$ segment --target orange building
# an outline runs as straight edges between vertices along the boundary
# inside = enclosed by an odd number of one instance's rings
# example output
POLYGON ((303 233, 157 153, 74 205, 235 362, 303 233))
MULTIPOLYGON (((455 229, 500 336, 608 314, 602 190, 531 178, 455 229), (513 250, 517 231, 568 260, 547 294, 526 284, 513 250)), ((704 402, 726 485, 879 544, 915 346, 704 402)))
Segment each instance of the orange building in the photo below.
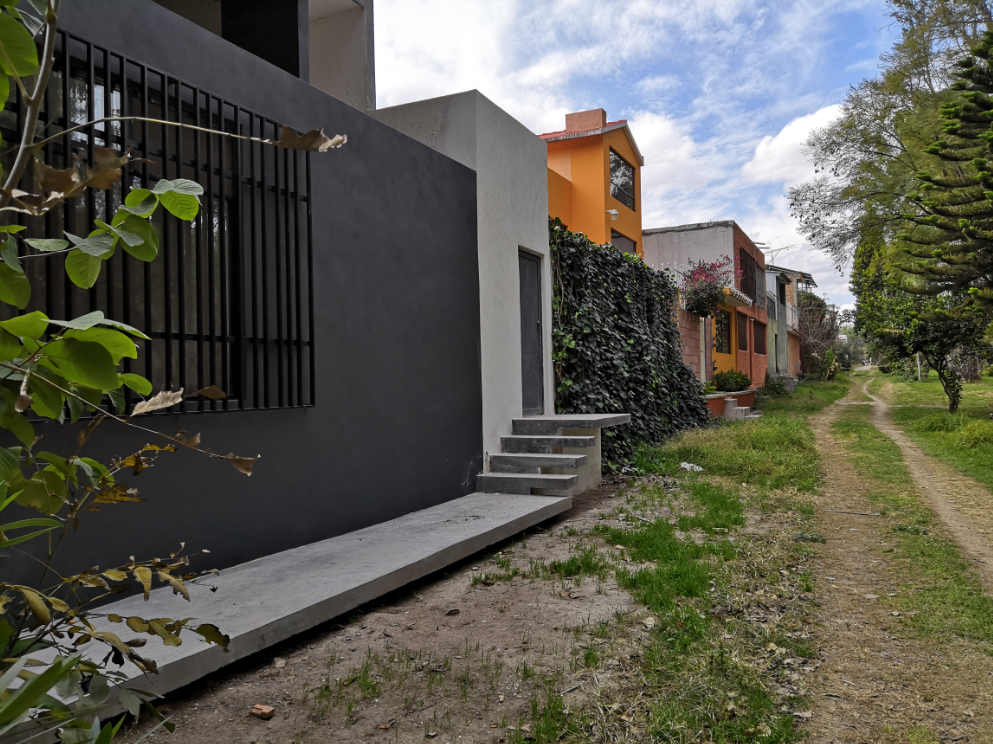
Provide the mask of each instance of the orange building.
POLYGON ((626 120, 609 122, 603 108, 566 115, 566 130, 539 135, 548 145, 548 199, 550 216, 559 218, 570 230, 585 234, 596 243, 611 243, 624 252, 642 255, 641 182, 640 169, 645 163, 626 120))

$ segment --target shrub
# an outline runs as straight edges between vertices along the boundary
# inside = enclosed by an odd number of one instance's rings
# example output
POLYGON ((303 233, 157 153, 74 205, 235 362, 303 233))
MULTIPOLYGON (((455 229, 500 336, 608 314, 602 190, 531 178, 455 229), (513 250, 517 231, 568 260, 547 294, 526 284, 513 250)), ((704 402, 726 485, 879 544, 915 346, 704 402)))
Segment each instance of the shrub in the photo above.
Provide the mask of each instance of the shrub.
POLYGON ((984 445, 993 445, 993 421, 983 421, 979 420, 967 424, 960 429, 956 438, 958 446, 968 449, 972 449, 984 445))
POLYGON ((721 392, 734 392, 746 390, 750 388, 752 384, 751 380, 748 376, 741 372, 732 370, 730 371, 716 373, 714 376, 714 384, 717 390, 721 392))
POLYGON ((787 395, 786 385, 781 378, 771 376, 767 370, 763 387, 763 393, 766 395, 778 397, 787 395))
POLYGON ((923 417, 915 422, 911 426, 912 430, 923 433, 945 433, 957 431, 968 424, 972 419, 963 414, 950 414, 946 413, 936 413, 923 417))
POLYGON ((676 316, 676 287, 670 273, 653 269, 636 256, 625 254, 608 245, 597 245, 583 235, 571 232, 557 219, 549 222, 553 280, 553 359, 556 376, 556 408, 559 413, 631 413, 631 424, 603 430, 603 460, 612 470, 627 467, 640 444, 658 444, 682 430, 705 425, 710 418, 702 398, 703 387, 683 360, 676 316))
POLYGON ((879 366, 880 373, 885 374, 889 374, 893 371, 891 365, 887 364, 883 364, 879 366))
POLYGON ((726 301, 725 287, 734 287, 736 275, 741 276, 743 272, 735 267, 735 263, 729 256, 725 255, 715 262, 708 262, 701 260, 693 264, 689 272, 684 276, 680 287, 685 308, 691 313, 704 317, 711 317, 715 315, 722 303, 726 301))

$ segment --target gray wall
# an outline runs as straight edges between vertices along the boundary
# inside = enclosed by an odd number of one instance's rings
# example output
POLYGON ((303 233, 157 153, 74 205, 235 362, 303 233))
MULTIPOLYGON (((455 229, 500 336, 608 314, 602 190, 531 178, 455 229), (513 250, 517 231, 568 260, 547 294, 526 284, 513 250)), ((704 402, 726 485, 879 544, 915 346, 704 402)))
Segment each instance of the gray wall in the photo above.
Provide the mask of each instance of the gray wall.
MULTIPOLYGON (((299 129, 321 127, 350 136, 345 148, 312 158, 317 339, 317 406, 301 410, 192 414, 149 419, 163 432, 198 431, 214 451, 263 455, 250 479, 227 465, 185 450, 161 459, 157 466, 133 480, 149 503, 127 504, 85 516, 83 525, 70 541, 62 567, 112 566, 133 556, 163 555, 185 540, 189 549, 211 548, 211 565, 223 567, 346 532, 469 494, 482 467, 478 270, 476 244, 476 173, 146 0, 64 0, 63 26, 97 43, 173 74, 299 129)), ((92 438, 93 457, 124 456, 150 439, 105 422, 92 438)), ((76 432, 49 422, 38 428, 47 449, 64 452, 76 432)))
POLYGON ((310 81, 312 85, 360 110, 366 111, 376 109, 374 25, 374 11, 373 0, 310 0, 309 31, 310 81))
POLYGON ((554 413, 554 373, 551 362, 551 281, 548 232, 547 144, 476 90, 464 93, 378 110, 374 114, 378 119, 477 171, 478 232, 483 408, 483 444, 487 453, 499 452, 499 437, 511 432, 511 418, 522 416, 521 345, 518 250, 522 249, 541 257, 545 412, 554 413))
POLYGON ((659 228, 644 230, 643 235, 644 261, 651 267, 657 269, 668 269, 674 272, 678 278, 681 272, 685 272, 692 263, 701 261, 716 262, 723 256, 734 257, 733 240, 733 222, 729 221, 689 225, 672 228, 659 228))

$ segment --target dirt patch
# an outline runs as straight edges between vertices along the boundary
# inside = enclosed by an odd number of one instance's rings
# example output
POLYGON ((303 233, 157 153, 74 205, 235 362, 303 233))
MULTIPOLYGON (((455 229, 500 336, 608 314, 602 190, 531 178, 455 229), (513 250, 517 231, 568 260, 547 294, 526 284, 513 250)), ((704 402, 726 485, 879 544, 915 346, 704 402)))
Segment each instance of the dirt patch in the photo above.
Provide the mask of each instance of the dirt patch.
POLYGON ((977 572, 982 578, 988 593, 993 593, 993 499, 985 486, 926 454, 910 438, 894 425, 889 414, 889 404, 876 398, 871 421, 877 429, 893 439, 900 449, 909 472, 932 508, 949 530, 966 557, 973 562, 977 572))
POLYGON ((833 405, 811 420, 824 467, 824 482, 818 497, 818 526, 825 539, 815 571, 815 582, 821 599, 820 626, 815 635, 822 663, 816 678, 814 715, 809 726, 812 743, 859 744, 870 742, 988 741, 993 724, 993 659, 970 643, 959 639, 938 645, 907 637, 901 628, 902 621, 888 603, 888 598, 908 589, 899 567, 884 557, 888 526, 886 518, 870 516, 879 510, 865 496, 870 486, 850 465, 844 446, 831 435, 830 426, 841 410, 833 405))

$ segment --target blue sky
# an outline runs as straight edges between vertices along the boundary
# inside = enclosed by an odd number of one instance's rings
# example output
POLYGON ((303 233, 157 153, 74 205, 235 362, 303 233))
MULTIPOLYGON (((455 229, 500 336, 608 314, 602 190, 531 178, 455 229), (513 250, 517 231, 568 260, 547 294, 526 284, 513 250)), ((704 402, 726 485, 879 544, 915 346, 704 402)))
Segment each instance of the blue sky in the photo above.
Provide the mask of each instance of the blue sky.
POLYGON ((803 243, 788 212, 787 188, 813 175, 800 149, 809 132, 834 118, 848 88, 876 71, 878 56, 892 45, 893 29, 884 0, 808 0, 789 2, 742 0, 376 0, 377 103, 382 107, 476 88, 537 133, 562 129, 566 112, 603 107, 612 119, 627 118, 646 160, 642 178, 645 228, 734 218, 753 239, 786 250, 776 254, 775 263, 813 272, 822 293, 841 306, 851 302, 847 276, 834 271, 827 257, 803 243))

